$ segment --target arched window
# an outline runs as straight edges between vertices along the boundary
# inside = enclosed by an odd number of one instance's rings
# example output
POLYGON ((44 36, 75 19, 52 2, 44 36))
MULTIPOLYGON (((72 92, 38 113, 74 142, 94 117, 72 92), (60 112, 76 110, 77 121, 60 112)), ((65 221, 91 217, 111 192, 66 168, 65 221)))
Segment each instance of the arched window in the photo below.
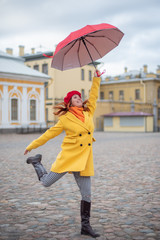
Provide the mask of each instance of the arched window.
POLYGON ((36 100, 32 99, 30 101, 30 121, 36 121, 36 100))
POLYGON ((160 86, 158 89, 158 99, 160 99, 160 86))
POLYGON ((10 86, 11 90, 9 92, 9 104, 10 104, 9 108, 9 112, 10 120, 12 123, 21 121, 21 114, 20 116, 21 108, 21 101, 22 97, 21 93, 17 88, 16 86, 10 86))
POLYGON ((39 101, 40 103, 40 97, 38 93, 35 89, 36 88, 32 88, 32 90, 28 92, 28 114, 29 112, 28 120, 32 123, 34 122, 35 124, 38 120, 39 122, 40 112, 40 106, 39 101))
POLYGON ((11 121, 18 121, 18 99, 16 98, 12 98, 11 101, 11 121))

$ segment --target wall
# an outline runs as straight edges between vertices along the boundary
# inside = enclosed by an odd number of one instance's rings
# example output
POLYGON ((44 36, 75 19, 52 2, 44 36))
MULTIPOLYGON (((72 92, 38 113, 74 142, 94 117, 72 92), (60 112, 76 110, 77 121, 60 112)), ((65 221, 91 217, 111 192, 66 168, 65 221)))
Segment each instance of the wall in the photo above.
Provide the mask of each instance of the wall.
POLYGON ((55 80, 55 87, 54 85, 55 93, 55 97, 57 98, 61 98, 63 99, 65 95, 66 97, 67 92, 74 90, 81 91, 83 88, 85 91, 85 98, 88 98, 89 96, 89 91, 91 87, 92 81, 89 81, 89 71, 92 71, 92 78, 93 76, 94 70, 93 66, 90 66, 88 65, 81 68, 76 68, 71 70, 63 71, 55 70, 54 78, 55 80), (84 80, 81 80, 81 69, 84 69, 84 76, 85 74, 84 80))
POLYGON ((109 82, 106 84, 102 84, 99 90, 104 92, 104 97, 105 99, 109 99, 109 92, 112 91, 114 92, 114 101, 119 101, 119 91, 122 90, 124 91, 124 101, 129 101, 144 102, 144 97, 145 93, 144 92, 144 88, 140 81, 134 82, 121 83, 117 82, 120 80, 115 80, 115 84, 109 84, 109 82), (140 89, 140 99, 138 100, 135 99, 135 91, 136 89, 140 89))

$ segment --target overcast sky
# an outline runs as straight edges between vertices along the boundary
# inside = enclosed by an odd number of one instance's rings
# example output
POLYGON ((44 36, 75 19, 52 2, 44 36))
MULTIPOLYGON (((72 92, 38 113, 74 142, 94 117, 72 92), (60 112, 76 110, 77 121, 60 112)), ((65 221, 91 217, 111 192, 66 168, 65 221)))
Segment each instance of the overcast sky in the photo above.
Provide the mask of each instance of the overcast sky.
POLYGON ((140 70, 147 63, 149 72, 155 72, 157 68, 157 65, 160 65, 160 0, 94 0, 90 1, 84 0, 0 0, 0 50, 4 51, 8 48, 13 48, 13 53, 18 56, 18 45, 25 45, 25 53, 30 53, 32 47, 39 51, 40 49, 45 50, 55 50, 55 45, 64 39, 69 33, 89 24, 109 23, 119 28, 125 34, 118 46, 104 57, 100 60, 105 64, 100 69, 106 69, 106 75, 117 75, 124 72, 124 67, 126 67, 130 70, 140 70))

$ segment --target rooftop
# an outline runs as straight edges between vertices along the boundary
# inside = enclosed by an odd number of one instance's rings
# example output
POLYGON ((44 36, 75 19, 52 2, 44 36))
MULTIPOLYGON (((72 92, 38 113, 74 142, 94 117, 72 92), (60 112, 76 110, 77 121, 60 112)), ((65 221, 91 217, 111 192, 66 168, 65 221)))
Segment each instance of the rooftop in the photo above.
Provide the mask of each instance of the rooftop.
POLYGON ((0 52, 0 76, 3 77, 10 75, 12 75, 14 78, 15 74, 17 77, 17 75, 23 79, 26 77, 33 77, 43 79, 49 79, 51 78, 47 75, 38 71, 34 70, 30 68, 25 65, 24 64, 24 59, 20 57, 18 57, 5 53, 1 51, 0 52))
POLYGON ((148 72, 147 65, 142 66, 144 67, 142 71, 142 69, 138 70, 133 70, 127 71, 127 68, 125 68, 125 72, 123 74, 116 76, 105 76, 101 82, 102 85, 108 84, 112 84, 125 83, 130 82, 143 81, 156 80, 160 81, 160 68, 159 64, 156 73, 152 73, 148 72))
POLYGON ((102 81, 101 80, 101 85, 110 84, 117 84, 130 82, 145 81, 157 80, 160 81, 160 78, 158 77, 146 77, 144 78, 140 78, 128 79, 116 80, 102 81))
POLYGON ((40 59, 45 59, 46 57, 42 55, 45 54, 49 56, 53 56, 53 51, 49 51, 47 52, 39 52, 32 54, 26 54, 23 56, 21 57, 25 60, 23 61, 28 61, 40 59))

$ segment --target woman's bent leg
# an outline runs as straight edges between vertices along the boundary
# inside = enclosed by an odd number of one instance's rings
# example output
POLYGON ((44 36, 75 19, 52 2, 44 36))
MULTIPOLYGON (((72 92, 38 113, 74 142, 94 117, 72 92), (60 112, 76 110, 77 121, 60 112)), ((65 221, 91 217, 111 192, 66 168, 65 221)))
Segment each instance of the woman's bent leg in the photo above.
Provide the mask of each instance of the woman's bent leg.
POLYGON ((50 186, 66 174, 67 172, 60 173, 50 172, 48 173, 43 175, 40 179, 40 182, 41 180, 43 186, 45 187, 49 187, 50 186))
POLYGON ((47 173, 46 169, 44 167, 41 162, 42 156, 41 154, 37 154, 37 155, 29 157, 26 161, 28 164, 32 164, 37 174, 39 181, 41 181, 43 185, 43 186, 48 187, 54 183, 58 180, 64 175, 66 174, 66 172, 62 173, 57 173, 53 172, 47 173))

